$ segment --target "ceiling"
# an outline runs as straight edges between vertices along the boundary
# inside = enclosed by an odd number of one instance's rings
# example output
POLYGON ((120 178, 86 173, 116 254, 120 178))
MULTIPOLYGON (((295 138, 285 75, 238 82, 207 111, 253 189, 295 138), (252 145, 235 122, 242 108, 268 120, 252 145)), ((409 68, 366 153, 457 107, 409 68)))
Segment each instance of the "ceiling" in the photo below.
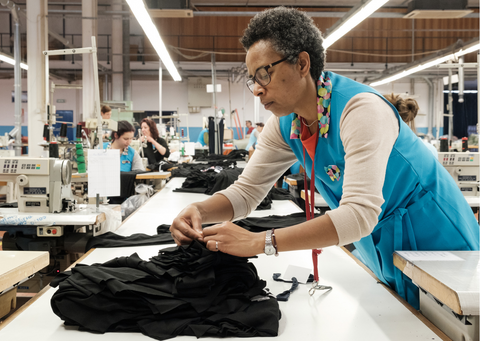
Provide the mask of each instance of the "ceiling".
MULTIPOLYGON (((285 0, 232 0, 190 0, 190 3, 196 6, 233 6, 237 7, 270 6, 278 6, 283 5, 303 7, 314 7, 318 8, 325 7, 352 7, 359 4, 360 0, 285 0)), ((406 8, 411 0, 390 0, 382 7, 395 7, 406 8)), ((478 0, 468 0, 468 7, 478 7, 479 3, 478 0)), ((449 0, 454 1, 456 0, 449 0)))
MULTIPOLYGON (((360 25, 339 43, 331 48, 327 60, 327 68, 353 78, 363 79, 377 76, 388 68, 403 65, 411 60, 406 57, 402 59, 389 57, 393 55, 405 55, 415 50, 417 60, 427 54, 450 45, 458 39, 468 40, 478 36, 478 0, 468 0, 468 6, 475 10, 476 18, 439 21, 435 25, 430 21, 415 20, 415 46, 412 50, 412 19, 393 19, 406 12, 409 0, 390 0, 383 7, 383 16, 376 19, 368 19, 366 24, 360 25), (382 57, 371 59, 374 54, 382 57), (370 54, 369 60, 365 55, 370 54), (468 20, 470 24, 464 24, 468 20)), ((243 50, 237 41, 252 16, 264 7, 283 5, 298 7, 324 15, 326 17, 315 21, 323 33, 329 28, 350 8, 359 4, 359 0, 189 0, 194 12, 194 19, 167 19, 157 24, 168 45, 207 51, 222 49, 222 43, 210 47, 208 37, 215 37, 226 46, 243 50), (238 16, 221 17, 225 11, 238 12, 238 16), (223 29, 230 21, 235 22, 230 31, 223 29), (195 40, 202 41, 204 45, 195 44, 195 40), (196 18, 195 12, 204 14, 196 18)), ((81 0, 48 0, 49 8, 49 21, 66 19, 79 24, 74 46, 81 47, 81 0)), ((145 37, 144 59, 131 56, 132 79, 158 79, 158 57, 154 51, 148 52, 148 41, 145 37)), ((191 61, 182 58, 171 52, 183 78, 194 76, 211 76, 211 65, 209 56, 191 61)), ((50 67, 58 76, 70 80, 81 79, 82 65, 80 60, 74 64, 66 60, 52 60, 50 67)), ((223 61, 220 54, 217 58, 216 68, 218 77, 235 76, 243 66, 244 54, 235 60, 231 58, 223 61)), ((107 44, 105 36, 112 33, 98 31, 99 63, 104 67, 100 74, 110 73, 111 65, 106 56, 107 44)), ((113 0, 98 0, 99 19, 109 22, 112 18, 111 7, 113 0)), ((131 44, 137 44, 138 38, 144 37, 141 29, 131 15, 130 25, 132 37, 131 44), (132 32, 135 26, 138 32, 132 32)), ((447 73, 446 69, 431 69, 417 75, 420 76, 440 77, 447 73)), ((4 63, 0 63, 0 78, 13 77, 13 70, 4 63)), ((476 78, 476 70, 466 68, 466 78, 476 78)), ((5 20, 8 10, 0 5, 0 20, 5 20)), ((17 0, 16 3, 25 9, 25 1, 17 0)), ((163 73, 164 79, 171 79, 166 69, 163 73)), ((186 55, 199 53, 183 51, 186 55)), ((50 49, 63 48, 52 45, 50 49)), ((136 45, 131 45, 131 49, 136 49, 136 45)), ((62 34, 58 28, 56 34, 62 34)), ((130 13, 124 9, 123 13, 130 13)))

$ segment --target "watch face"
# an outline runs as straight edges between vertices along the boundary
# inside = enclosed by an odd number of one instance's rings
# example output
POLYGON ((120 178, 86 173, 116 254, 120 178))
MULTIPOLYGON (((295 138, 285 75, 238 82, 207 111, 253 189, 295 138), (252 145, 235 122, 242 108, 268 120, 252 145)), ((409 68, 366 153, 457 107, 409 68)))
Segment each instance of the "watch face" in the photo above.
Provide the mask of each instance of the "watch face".
POLYGON ((272 245, 266 245, 264 251, 266 255, 274 255, 276 251, 274 246, 272 245))

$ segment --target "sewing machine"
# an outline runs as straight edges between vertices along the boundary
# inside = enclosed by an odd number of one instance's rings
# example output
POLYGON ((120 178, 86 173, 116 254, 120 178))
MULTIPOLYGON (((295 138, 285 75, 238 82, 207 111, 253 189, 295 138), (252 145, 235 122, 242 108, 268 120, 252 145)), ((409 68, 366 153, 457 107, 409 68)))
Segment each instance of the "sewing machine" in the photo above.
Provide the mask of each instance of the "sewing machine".
POLYGON ((63 211, 70 210, 72 205, 70 184, 72 171, 70 160, 61 160, 53 158, 6 157, 0 159, 0 181, 13 182, 18 188, 17 200, 18 202, 18 212, 27 213, 58 213, 63 211))
POLYGON ((480 161, 480 156, 479 152, 438 152, 438 160, 452 176, 462 192, 464 196, 478 196, 480 161))
POLYGON ((71 161, 53 158, 5 157, 0 159, 0 181, 12 185, 16 188, 17 195, 11 195, 12 199, 17 197, 18 209, 14 204, 0 207, 0 231, 6 231, 3 237, 2 245, 4 250, 49 251, 51 261, 46 273, 51 274, 65 270, 76 258, 72 255, 85 252, 85 246, 91 237, 107 232, 113 223, 117 227, 121 220, 121 212, 113 213, 112 208, 89 205, 79 205, 73 200, 71 185, 71 161), (109 223, 105 212, 110 212, 109 223))

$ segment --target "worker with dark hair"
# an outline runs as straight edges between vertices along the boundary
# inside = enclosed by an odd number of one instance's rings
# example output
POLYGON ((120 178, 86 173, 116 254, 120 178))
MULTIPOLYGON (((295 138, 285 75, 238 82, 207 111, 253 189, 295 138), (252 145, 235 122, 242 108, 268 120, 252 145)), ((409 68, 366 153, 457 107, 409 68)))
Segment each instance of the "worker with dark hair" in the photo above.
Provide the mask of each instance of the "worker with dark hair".
POLYGON ((252 122, 249 120, 246 121, 246 126, 248 129, 246 133, 246 135, 247 135, 251 134, 254 129, 253 125, 252 127, 252 122))
POLYGON ((123 120, 118 122, 118 127, 117 131, 114 131, 112 137, 112 142, 104 142, 103 147, 105 149, 114 149, 119 150, 120 153, 121 171, 124 172, 139 170, 145 171, 141 158, 137 152, 129 145, 133 139, 134 133, 134 129, 132 125, 128 122, 123 120))
POLYGON ((141 141, 147 145, 143 149, 144 156, 148 159, 148 164, 153 165, 157 162, 159 162, 169 157, 170 153, 167 141, 160 137, 157 127, 154 121, 150 119, 146 118, 141 121, 141 130, 142 132, 141 141))
POLYGON ((101 113, 102 119, 111 119, 111 114, 112 114, 110 106, 106 105, 103 105, 101 109, 101 113))

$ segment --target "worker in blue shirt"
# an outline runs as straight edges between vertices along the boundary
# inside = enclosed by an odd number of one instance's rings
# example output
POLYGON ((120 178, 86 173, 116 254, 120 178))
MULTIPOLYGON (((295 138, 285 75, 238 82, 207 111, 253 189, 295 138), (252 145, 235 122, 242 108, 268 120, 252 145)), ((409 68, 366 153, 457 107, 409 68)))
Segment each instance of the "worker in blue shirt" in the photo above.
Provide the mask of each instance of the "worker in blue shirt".
MULTIPOLYGON (((395 291, 415 308, 419 307, 419 288, 393 264, 393 252, 398 251, 479 251, 479 226, 471 209, 452 177, 405 123, 396 108, 375 89, 325 69, 325 54, 321 32, 312 19, 304 12, 284 7, 276 7, 259 13, 251 20, 240 41, 247 51, 246 62, 247 70, 246 85, 253 95, 258 97, 265 109, 272 112, 254 154, 235 183, 205 200, 188 205, 173 221, 170 230, 175 242, 181 246, 195 240, 202 240, 210 250, 248 258, 263 253, 270 256, 287 251, 313 249, 311 258, 316 259, 319 248, 353 243, 364 264, 386 285, 395 291), (289 227, 256 233, 244 229, 232 222, 247 216, 261 202, 277 179, 297 160, 301 162, 314 187, 318 190, 331 209, 325 215, 315 216, 313 208, 306 210, 306 221, 289 227), (203 229, 202 223, 220 223, 203 229)), ((307 196, 313 203, 315 194, 312 189, 307 196)), ((315 264, 314 274, 318 282, 315 264)))
POLYGON ((246 147, 246 150, 250 152, 253 152, 254 148, 255 149, 258 138, 263 129, 264 125, 263 123, 256 123, 256 127, 252 132, 250 136, 249 141, 246 147))
POLYGON ((127 121, 123 120, 118 122, 118 127, 117 131, 113 132, 112 137, 112 142, 103 142, 103 149, 115 149, 119 150, 121 154, 120 158, 121 166, 120 170, 123 172, 135 171, 138 170, 145 171, 142 160, 138 153, 129 145, 133 139, 134 135, 134 129, 132 125, 127 121))

